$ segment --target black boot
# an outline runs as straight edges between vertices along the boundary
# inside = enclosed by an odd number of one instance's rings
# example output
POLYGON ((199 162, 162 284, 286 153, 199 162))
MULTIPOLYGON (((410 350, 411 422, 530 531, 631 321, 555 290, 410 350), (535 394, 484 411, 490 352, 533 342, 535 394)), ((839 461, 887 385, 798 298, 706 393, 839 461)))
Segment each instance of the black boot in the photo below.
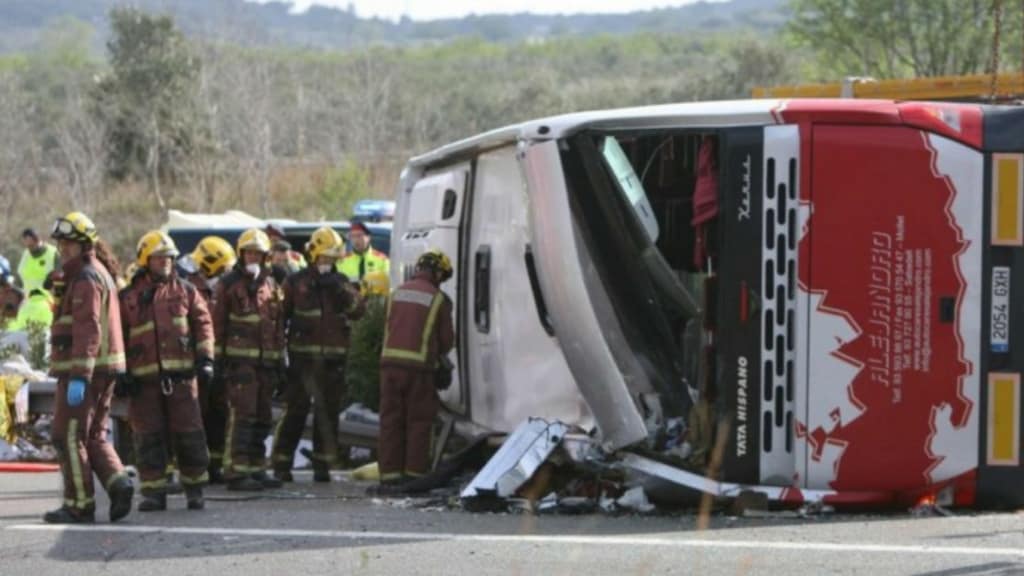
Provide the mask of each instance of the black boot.
POLYGON ((331 482, 331 478, 329 470, 330 469, 318 467, 314 467, 314 471, 313 478, 314 482, 321 483, 327 483, 331 482))
POLYGON ((210 484, 220 484, 224 483, 224 479, 223 474, 221 467, 217 466, 210 466, 208 469, 208 476, 210 484))
POLYGON ((283 487, 283 482, 279 479, 272 477, 262 470, 251 475, 251 478, 255 481, 260 483, 263 488, 268 489, 275 489, 283 487))
POLYGON ((143 495, 143 499, 138 506, 138 511, 142 512, 165 511, 167 506, 166 503, 166 494, 160 493, 162 494, 153 494, 143 495))
POLYGON ((262 483, 248 476, 244 476, 226 480, 227 484, 227 490, 232 491, 261 491, 265 488, 262 483))
POLYGON ((205 508, 205 503, 202 486, 193 486, 191 487, 186 487, 185 492, 187 503, 187 508, 190 510, 201 510, 205 508))
POLYGON ((275 478, 283 483, 289 483, 294 481, 293 475, 290 470, 279 469, 275 470, 273 476, 275 478))
POLYGON ((66 506, 62 506, 61 508, 45 513, 43 518, 44 522, 52 524, 74 524, 93 523, 95 519, 93 510, 81 510, 66 506))
POLYGON ((130 513, 134 492, 134 486, 131 480, 127 477, 121 477, 114 481, 108 489, 108 494, 110 501, 109 514, 111 522, 116 522, 126 516, 130 513))

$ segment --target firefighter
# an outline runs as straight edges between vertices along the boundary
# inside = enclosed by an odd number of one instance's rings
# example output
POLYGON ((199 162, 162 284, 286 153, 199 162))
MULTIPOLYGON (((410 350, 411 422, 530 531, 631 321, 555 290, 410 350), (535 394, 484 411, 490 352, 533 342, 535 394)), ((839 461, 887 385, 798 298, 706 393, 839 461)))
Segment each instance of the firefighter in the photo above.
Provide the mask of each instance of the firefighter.
POLYGON ((276 386, 283 384, 284 370, 283 291, 271 273, 266 257, 272 246, 264 231, 255 228, 244 231, 237 243, 238 263, 216 286, 214 321, 218 360, 223 363, 229 410, 224 461, 224 476, 230 490, 252 491, 281 487, 281 482, 266 473, 264 443, 272 428, 271 400, 276 386))
POLYGON ((350 323, 363 314, 362 300, 355 286, 336 270, 337 260, 344 255, 344 241, 332 228, 324 227, 314 232, 306 248, 313 265, 289 277, 284 286, 284 305, 289 357, 289 378, 285 394, 286 410, 277 431, 273 453, 275 476, 284 481, 292 481, 293 457, 304 429, 311 402, 314 409, 313 458, 314 482, 330 482, 329 468, 336 463, 338 452, 337 421, 344 392, 346 355, 350 339, 350 323))
POLYGON ((50 374, 58 379, 54 417, 51 434, 61 465, 64 490, 64 505, 46 514, 43 520, 49 523, 80 523, 93 521, 95 507, 93 477, 94 472, 108 493, 110 501, 109 517, 113 523, 130 513, 134 489, 115 450, 107 441, 107 424, 116 378, 126 370, 118 296, 113 276, 119 273, 118 266, 105 243, 101 242, 93 222, 81 213, 73 212, 55 221, 52 236, 57 242, 66 286, 51 334, 51 357, 50 374))
MULTIPOLYGON (((209 383, 199 382, 199 396, 210 459, 208 471, 210 484, 223 483, 222 465, 228 409, 223 373, 215 373, 213 378, 209 383)), ((221 280, 236 264, 236 258, 234 250, 226 240, 216 236, 207 236, 201 240, 190 256, 195 269, 188 277, 207 301, 208 309, 215 310, 215 287, 221 280)))
POLYGON ((204 507, 202 486, 208 481, 207 469, 209 460, 197 392, 197 378, 206 384, 213 378, 214 347, 212 321, 205 299, 192 284, 178 277, 174 269, 174 260, 179 253, 172 239, 162 232, 152 231, 142 237, 137 245, 136 273, 120 296, 128 353, 128 377, 123 382, 126 394, 130 397, 129 418, 132 427, 143 499, 138 506, 140 512, 165 510, 168 488, 167 469, 171 452, 175 455, 189 510, 198 510, 204 507))
POLYGON ((363 222, 353 222, 349 232, 352 250, 339 264, 339 269, 341 273, 346 275, 352 282, 361 282, 367 274, 374 272, 383 272, 386 276, 390 269, 388 256, 372 247, 369 229, 363 222))
POLYGON ((394 485, 424 475, 428 470, 431 430, 439 405, 436 388, 446 376, 450 383, 450 374, 443 373, 448 354, 454 345, 451 301, 440 289, 440 285, 452 277, 452 265, 447 256, 439 250, 430 250, 419 257, 414 276, 392 293, 388 308, 384 346, 381 354, 379 466, 381 483, 394 485))

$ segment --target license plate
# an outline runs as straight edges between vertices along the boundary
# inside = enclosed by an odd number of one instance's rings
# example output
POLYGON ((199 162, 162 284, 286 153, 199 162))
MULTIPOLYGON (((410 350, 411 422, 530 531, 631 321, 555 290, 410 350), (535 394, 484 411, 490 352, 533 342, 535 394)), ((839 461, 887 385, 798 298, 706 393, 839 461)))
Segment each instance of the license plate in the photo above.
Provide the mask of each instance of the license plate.
POLYGON ((1009 309, 1010 303, 1010 267, 993 267, 992 279, 991 329, 990 333, 991 351, 997 353, 1007 353, 1009 349, 1009 323, 1010 313, 1009 309))

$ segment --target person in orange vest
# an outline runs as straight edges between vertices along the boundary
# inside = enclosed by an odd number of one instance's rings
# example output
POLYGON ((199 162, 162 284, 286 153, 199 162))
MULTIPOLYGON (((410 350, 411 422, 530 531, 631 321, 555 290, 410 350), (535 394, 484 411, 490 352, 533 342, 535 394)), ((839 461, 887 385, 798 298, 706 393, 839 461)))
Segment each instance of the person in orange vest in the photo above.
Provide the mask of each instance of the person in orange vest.
POLYGON ((286 409, 276 434, 273 454, 275 477, 290 482, 294 454, 303 433, 311 404, 314 410, 313 451, 314 482, 330 482, 329 468, 336 463, 338 453, 337 424, 340 405, 345 392, 345 368, 352 321, 361 317, 365 307, 356 287, 335 269, 336 262, 344 253, 344 241, 331 227, 323 227, 314 232, 306 248, 313 265, 287 278, 284 288, 284 305, 287 330, 289 361, 289 381, 285 391, 286 409))
POLYGON ((138 507, 139 512, 166 510, 167 478, 166 472, 171 452, 175 455, 189 510, 204 509, 203 487, 208 481, 209 458, 198 396, 197 377, 206 387, 213 378, 214 346, 212 320, 205 300, 194 285, 176 276, 174 261, 179 253, 172 239, 163 232, 152 231, 142 237, 137 246, 137 272, 120 296, 129 353, 127 360, 130 390, 129 419, 131 423, 143 498, 138 507))
POLYGON ((439 286, 452 277, 453 269, 449 258, 439 250, 430 250, 419 257, 414 276, 392 293, 388 306, 385 340, 381 354, 380 393, 380 430, 378 454, 381 484, 394 486, 428 473, 431 429, 439 407, 437 388, 444 387, 445 375, 450 384, 450 365, 446 364, 448 353, 454 348, 453 304, 439 286))
POLYGON ((107 440, 107 424, 116 381, 126 368, 117 286, 113 278, 120 270, 106 244, 100 241, 94 223, 82 213, 73 212, 55 222, 52 237, 57 240, 66 287, 51 333, 51 353, 50 374, 58 379, 51 435, 61 466, 64 490, 63 506, 44 515, 44 522, 61 524, 93 522, 95 509, 93 475, 97 476, 110 497, 109 517, 113 523, 130 513, 134 488, 115 450, 107 440))
POLYGON ((281 487, 281 481, 267 474, 265 442, 272 428, 272 399, 275 389, 282 385, 285 370, 283 292, 271 272, 267 257, 271 249, 270 240, 263 231, 254 228, 244 231, 237 243, 238 262, 235 267, 216 287, 214 321, 218 363, 222 363, 228 394, 229 411, 224 462, 224 477, 230 491, 253 491, 281 487))

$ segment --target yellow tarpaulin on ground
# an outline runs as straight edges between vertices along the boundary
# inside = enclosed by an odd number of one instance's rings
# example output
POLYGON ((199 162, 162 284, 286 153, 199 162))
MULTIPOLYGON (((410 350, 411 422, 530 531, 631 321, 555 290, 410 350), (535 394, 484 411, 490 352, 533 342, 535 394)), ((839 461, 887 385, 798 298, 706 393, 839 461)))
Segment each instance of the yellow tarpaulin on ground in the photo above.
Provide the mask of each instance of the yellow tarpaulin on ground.
POLYGON ((379 481, 379 470, 377 461, 360 467, 352 471, 351 478, 358 481, 379 481))
POLYGON ((0 437, 9 443, 14 443, 15 439, 14 430, 15 417, 14 406, 15 398, 18 392, 25 382, 25 378, 13 375, 0 376, 0 437))

